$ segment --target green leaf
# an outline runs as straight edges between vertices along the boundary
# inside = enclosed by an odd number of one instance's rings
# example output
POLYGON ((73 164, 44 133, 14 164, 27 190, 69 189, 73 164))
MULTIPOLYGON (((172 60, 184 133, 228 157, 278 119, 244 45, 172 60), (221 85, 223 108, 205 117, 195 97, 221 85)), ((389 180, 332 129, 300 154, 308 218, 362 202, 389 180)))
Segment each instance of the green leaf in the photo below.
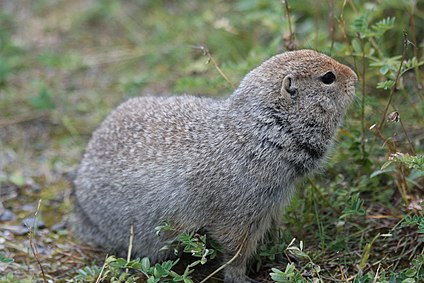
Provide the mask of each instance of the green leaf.
POLYGON ((353 51, 359 54, 363 53, 362 52, 362 49, 360 41, 358 38, 354 38, 352 41, 352 45, 353 51))
POLYGON ((10 263, 14 261, 14 259, 12 258, 6 258, 3 253, 0 253, 0 263, 10 263))
POLYGON ((295 277, 296 275, 295 270, 296 272, 295 267, 293 263, 289 263, 291 264, 287 264, 286 268, 284 272, 276 268, 271 268, 272 272, 270 274, 271 277, 275 282, 280 283, 288 283, 293 281, 291 279, 295 277))
POLYGON ((126 268, 127 262, 125 259, 121 258, 117 258, 116 260, 110 262, 109 265, 112 267, 119 268, 121 269, 126 268))
POLYGON ((368 26, 368 14, 366 13, 361 15, 353 21, 352 26, 353 31, 362 35, 360 36, 363 37, 369 31, 368 26))
POLYGON ((153 277, 149 277, 147 280, 147 283, 156 283, 160 282, 160 278, 156 278, 152 276, 153 277))
POLYGON ((395 84, 395 82, 391 80, 387 80, 383 82, 379 82, 377 85, 377 89, 381 89, 388 90, 392 88, 395 84))
POLYGON ((140 268, 142 271, 147 273, 149 271, 150 267, 150 261, 148 257, 144 257, 141 261, 141 266, 140 268))
POLYGON ((383 35, 383 33, 390 29, 394 27, 395 19, 395 17, 389 17, 387 18, 382 20, 378 22, 371 26, 371 29, 375 32, 375 36, 379 36, 383 35))
POLYGON ((339 218, 342 219, 353 215, 362 216, 366 214, 366 211, 362 208, 364 203, 364 201, 359 198, 359 194, 354 194, 356 195, 353 195, 349 202, 349 206, 344 208, 343 213, 339 218))
POLYGON ((135 259, 137 260, 131 260, 131 261, 127 263, 125 267, 128 268, 134 269, 136 270, 140 270, 142 266, 142 264, 139 259, 135 259))
POLYGON ((389 72, 389 67, 385 65, 386 66, 382 66, 379 70, 379 72, 383 75, 387 74, 388 70, 389 72))
POLYGON ((24 176, 23 177, 22 172, 18 171, 16 172, 15 172, 10 176, 9 177, 9 181, 18 187, 21 187, 25 185, 26 184, 26 180, 24 176))
POLYGON ((414 277, 416 273, 416 270, 415 270, 411 268, 410 268, 405 271, 405 275, 408 277, 414 277))
POLYGON ((154 268, 154 273, 153 271, 154 276, 159 277, 165 277, 169 275, 169 271, 164 268, 161 264, 156 264, 154 268))
POLYGON ((389 160, 389 161, 386 162, 382 165, 381 170, 384 170, 393 163, 393 162, 389 160))
POLYGON ((405 154, 398 152, 390 156, 390 160, 401 163, 405 165, 409 168, 411 169, 415 169, 424 171, 424 155, 420 155, 412 156, 407 153, 405 154))
POLYGON ((379 175, 386 173, 392 173, 394 170, 391 168, 387 168, 389 169, 381 170, 377 170, 373 172, 370 176, 370 178, 373 178, 379 175))

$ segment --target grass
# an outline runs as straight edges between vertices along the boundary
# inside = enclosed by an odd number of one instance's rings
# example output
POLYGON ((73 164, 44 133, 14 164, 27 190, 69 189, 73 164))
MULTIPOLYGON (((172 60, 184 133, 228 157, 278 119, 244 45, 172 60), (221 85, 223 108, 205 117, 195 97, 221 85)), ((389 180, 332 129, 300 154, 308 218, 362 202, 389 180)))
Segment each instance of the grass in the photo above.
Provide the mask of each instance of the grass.
MULTIPOLYGON (((90 135, 110 110, 127 98, 138 95, 171 95, 175 93, 223 97, 229 94, 248 71, 273 54, 292 48, 311 48, 324 52, 353 67, 360 78, 356 100, 337 136, 337 145, 325 169, 299 183, 297 194, 284 213, 279 244, 263 244, 251 266, 251 276, 266 282, 424 282, 424 215, 423 211, 424 173, 424 92, 423 87, 424 1, 372 1, 358 0, 336 1, 289 1, 288 9, 281 1, 249 0, 219 1, 129 1, 101 0, 81 1, 45 0, 29 1, 17 0, 0 3, 0 215, 5 207, 13 213, 12 219, 0 222, 0 282, 47 282, 95 282, 101 273, 105 281, 123 282, 142 281, 155 273, 170 277, 174 262, 153 266, 144 259, 129 261, 109 257, 76 241, 67 229, 59 226, 71 209, 70 186, 65 175, 77 166, 90 135), (31 229, 30 237, 20 224, 23 219, 35 215, 47 228, 31 229), (275 261, 276 254, 284 255, 282 263, 275 261)), ((206 247, 196 237, 184 235, 183 241, 187 246, 195 241, 200 252, 206 247)), ((200 265, 191 265, 192 273, 180 278, 184 282, 199 273, 200 265)), ((175 270, 181 276, 187 266, 179 262, 175 270)), ((190 262, 217 261, 200 256, 190 262)))

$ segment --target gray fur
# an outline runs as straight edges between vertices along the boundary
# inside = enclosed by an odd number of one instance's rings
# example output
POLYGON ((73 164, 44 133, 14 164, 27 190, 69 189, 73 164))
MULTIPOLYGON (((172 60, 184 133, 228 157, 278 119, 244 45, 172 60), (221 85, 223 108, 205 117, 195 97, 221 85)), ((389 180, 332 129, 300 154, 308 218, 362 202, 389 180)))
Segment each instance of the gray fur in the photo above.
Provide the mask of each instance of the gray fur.
POLYGON ((133 251, 138 256, 147 256, 156 262, 172 256, 170 251, 158 251, 172 240, 175 235, 167 234, 156 236, 154 228, 168 221, 180 231, 201 229, 225 248, 225 260, 230 259, 243 243, 241 255, 226 269, 224 282, 247 283, 246 262, 256 250, 257 245, 279 217, 281 207, 289 201, 294 189, 294 181, 317 168, 324 159, 332 143, 332 139, 354 94, 356 76, 352 70, 327 56, 310 50, 302 50, 275 55, 245 76, 237 90, 225 100, 218 100, 186 96, 164 97, 139 97, 128 100, 111 113, 94 133, 78 171, 75 183, 76 195, 74 215, 74 229, 85 240, 101 246, 110 252, 121 253, 126 252, 129 242, 130 225, 134 225, 135 233, 133 251), (326 86, 320 79, 328 70, 336 74, 336 82, 326 86), (298 91, 294 96, 289 95, 292 90, 298 91))

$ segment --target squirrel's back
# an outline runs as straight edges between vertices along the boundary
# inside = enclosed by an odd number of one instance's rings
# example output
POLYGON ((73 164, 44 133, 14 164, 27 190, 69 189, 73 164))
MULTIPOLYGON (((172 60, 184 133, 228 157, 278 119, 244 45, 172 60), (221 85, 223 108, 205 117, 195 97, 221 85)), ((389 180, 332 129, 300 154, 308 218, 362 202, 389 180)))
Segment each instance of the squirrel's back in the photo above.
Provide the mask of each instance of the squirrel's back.
POLYGON ((123 155, 126 164, 130 161, 147 161, 161 156, 163 150, 170 150, 177 145, 180 151, 185 143, 200 142, 210 134, 210 129, 202 126, 214 120, 214 116, 220 115, 220 110, 223 105, 211 99, 188 96, 176 96, 172 97, 135 97, 122 104, 109 115, 94 134, 86 150, 87 154, 109 159, 113 156, 123 155))

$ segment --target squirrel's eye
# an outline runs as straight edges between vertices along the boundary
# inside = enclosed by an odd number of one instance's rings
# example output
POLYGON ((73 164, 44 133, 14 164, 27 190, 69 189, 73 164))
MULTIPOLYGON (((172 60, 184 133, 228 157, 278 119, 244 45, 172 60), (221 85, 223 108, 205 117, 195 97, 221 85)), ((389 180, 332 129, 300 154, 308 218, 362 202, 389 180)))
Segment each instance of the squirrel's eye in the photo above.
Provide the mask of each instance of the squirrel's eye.
POLYGON ((334 82, 336 78, 333 72, 329 71, 331 72, 327 72, 324 76, 321 77, 321 81, 325 84, 330 84, 334 82))

